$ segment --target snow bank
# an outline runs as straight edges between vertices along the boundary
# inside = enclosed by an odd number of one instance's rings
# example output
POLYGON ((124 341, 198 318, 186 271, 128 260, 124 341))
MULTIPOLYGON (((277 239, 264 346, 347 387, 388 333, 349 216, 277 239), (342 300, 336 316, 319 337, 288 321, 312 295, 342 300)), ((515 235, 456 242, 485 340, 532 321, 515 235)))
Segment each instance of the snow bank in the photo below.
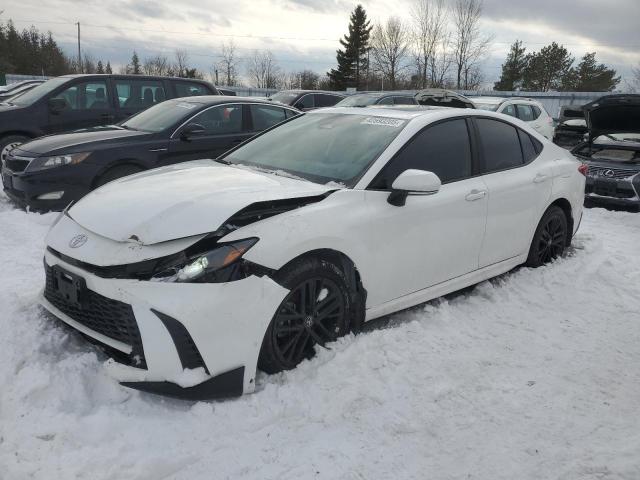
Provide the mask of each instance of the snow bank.
POLYGON ((387 328, 345 338, 294 371, 260 379, 258 393, 226 402, 190 403, 160 398, 122 388, 106 375, 100 358, 81 340, 44 317, 35 303, 43 281, 42 260, 43 238, 55 215, 28 214, 11 208, 0 195, 0 255, 2 267, 0 299, 0 479, 288 479, 634 479, 640 478, 640 215, 588 209, 569 256, 538 270, 521 269, 460 294, 393 316, 387 328))

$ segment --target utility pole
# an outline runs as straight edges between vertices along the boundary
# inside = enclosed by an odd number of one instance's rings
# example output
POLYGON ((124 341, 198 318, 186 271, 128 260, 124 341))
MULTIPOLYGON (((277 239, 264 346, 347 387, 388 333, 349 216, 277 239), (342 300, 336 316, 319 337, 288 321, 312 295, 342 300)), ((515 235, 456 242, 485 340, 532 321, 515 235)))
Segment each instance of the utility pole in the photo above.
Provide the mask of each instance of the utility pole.
POLYGON ((80 22, 76 22, 77 28, 77 33, 78 53, 78 67, 79 73, 83 73, 83 68, 81 55, 80 38, 80 22))

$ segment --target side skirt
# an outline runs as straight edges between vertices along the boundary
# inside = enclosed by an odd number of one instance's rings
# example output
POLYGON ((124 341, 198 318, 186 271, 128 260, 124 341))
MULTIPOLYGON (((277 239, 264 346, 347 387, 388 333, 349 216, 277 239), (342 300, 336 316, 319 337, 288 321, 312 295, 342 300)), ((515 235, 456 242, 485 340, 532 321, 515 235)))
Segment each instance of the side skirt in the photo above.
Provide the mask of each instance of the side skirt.
POLYGON ((527 255, 525 254, 491 265, 487 266, 464 275, 403 296, 377 306, 367 309, 365 322, 370 320, 415 306, 442 296, 462 289, 507 272, 526 261, 527 255))

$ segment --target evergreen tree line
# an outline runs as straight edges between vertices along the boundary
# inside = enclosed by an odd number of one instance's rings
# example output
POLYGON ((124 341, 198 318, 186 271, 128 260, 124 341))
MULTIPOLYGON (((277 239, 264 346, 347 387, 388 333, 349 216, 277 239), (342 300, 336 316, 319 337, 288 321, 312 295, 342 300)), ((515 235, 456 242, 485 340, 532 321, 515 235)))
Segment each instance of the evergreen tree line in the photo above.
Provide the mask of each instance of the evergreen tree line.
POLYGON ((620 82, 620 77, 616 75, 616 71, 597 61, 595 52, 586 53, 574 67, 575 59, 565 47, 554 42, 537 52, 528 53, 520 40, 511 45, 510 51, 502 67, 501 77, 494 85, 494 90, 509 91, 519 90, 528 91, 567 91, 600 92, 612 91, 620 82))

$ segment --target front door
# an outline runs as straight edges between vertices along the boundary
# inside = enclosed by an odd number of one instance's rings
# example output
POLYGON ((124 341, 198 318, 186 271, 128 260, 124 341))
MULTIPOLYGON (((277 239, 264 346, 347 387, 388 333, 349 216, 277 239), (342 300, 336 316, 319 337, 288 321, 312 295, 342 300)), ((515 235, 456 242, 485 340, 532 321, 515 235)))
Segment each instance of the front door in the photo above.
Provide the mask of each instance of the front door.
POLYGON ((46 128, 47 133, 60 133, 102 125, 108 125, 114 123, 116 119, 114 106, 107 79, 103 78, 76 82, 51 96, 58 104, 59 108, 53 109, 49 108, 49 122, 46 128))
POLYGON ((372 282, 368 289, 368 304, 375 306, 477 270, 480 249, 483 241, 487 208, 486 186, 481 178, 473 176, 472 156, 466 119, 455 119, 429 126, 414 137, 387 165, 374 180, 365 195, 372 217, 361 225, 366 231, 367 247, 376 254, 373 267, 377 282, 372 282), (419 169, 435 172, 443 183, 440 191, 432 195, 409 195, 404 206, 392 206, 387 201, 391 186, 396 177, 406 169, 419 169))
POLYGON ((173 134, 169 144, 169 150, 162 160, 163 164, 176 163, 195 159, 216 158, 245 140, 252 136, 244 110, 245 106, 241 104, 226 104, 212 107, 196 115, 173 134), (181 133, 191 124, 197 124, 205 128, 203 133, 186 137, 181 133))

